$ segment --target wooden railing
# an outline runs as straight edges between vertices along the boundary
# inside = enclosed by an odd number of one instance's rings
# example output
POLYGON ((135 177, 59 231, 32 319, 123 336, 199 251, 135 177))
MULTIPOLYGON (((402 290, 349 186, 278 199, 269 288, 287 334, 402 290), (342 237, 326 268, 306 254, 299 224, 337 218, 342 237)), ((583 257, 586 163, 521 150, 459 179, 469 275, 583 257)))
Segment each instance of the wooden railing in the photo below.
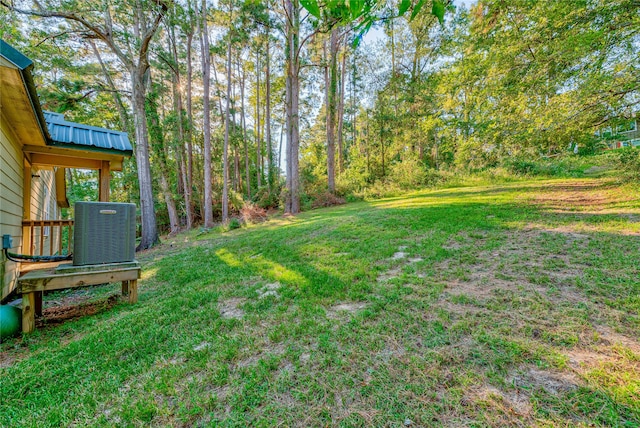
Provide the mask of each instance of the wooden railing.
POLYGON ((23 228, 23 253, 30 255, 41 255, 70 254, 72 249, 73 233, 74 220, 23 220, 22 224, 23 228))

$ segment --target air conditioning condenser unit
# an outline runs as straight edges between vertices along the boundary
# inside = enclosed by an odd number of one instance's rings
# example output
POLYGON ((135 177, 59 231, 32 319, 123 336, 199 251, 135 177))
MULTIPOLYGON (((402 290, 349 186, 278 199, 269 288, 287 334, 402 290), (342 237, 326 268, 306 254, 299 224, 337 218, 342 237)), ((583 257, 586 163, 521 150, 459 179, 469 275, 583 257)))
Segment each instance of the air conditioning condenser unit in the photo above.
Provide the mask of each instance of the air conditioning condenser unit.
POLYGON ((101 202, 77 202, 74 206, 75 215, 74 228, 73 265, 77 266, 114 263, 134 262, 135 254, 136 230, 136 204, 101 202))

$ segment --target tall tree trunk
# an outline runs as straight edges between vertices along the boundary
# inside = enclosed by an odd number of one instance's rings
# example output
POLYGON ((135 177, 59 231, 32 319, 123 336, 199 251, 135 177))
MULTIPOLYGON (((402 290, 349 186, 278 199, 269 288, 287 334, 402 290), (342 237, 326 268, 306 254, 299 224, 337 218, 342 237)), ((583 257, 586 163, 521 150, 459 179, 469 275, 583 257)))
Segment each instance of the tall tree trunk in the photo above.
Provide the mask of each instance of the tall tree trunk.
POLYGON ((266 107, 265 117, 266 133, 266 139, 268 154, 268 160, 267 181, 270 193, 274 184, 273 167, 273 151, 271 137, 271 86, 270 79, 271 81, 270 70, 270 36, 269 29, 267 26, 266 37, 266 73, 265 77, 266 81, 266 90, 265 99, 266 107))
POLYGON ((204 226, 208 228, 213 227, 212 193, 211 136, 210 109, 210 60, 207 18, 207 11, 206 0, 202 0, 202 7, 201 43, 202 51, 203 87, 204 94, 203 95, 204 135, 204 226))
POLYGON ((218 109, 221 126, 224 126, 225 118, 225 110, 222 104, 222 96, 219 89, 220 83, 218 79, 218 75, 215 61, 211 62, 211 67, 213 71, 214 80, 216 91, 215 89, 219 111, 218 109))
POLYGON ((356 94, 357 74, 356 61, 357 47, 355 47, 353 51, 353 62, 352 89, 351 103, 352 109, 352 140, 353 144, 357 144, 357 121, 356 123, 357 115, 357 108, 356 94))
POLYGON ((384 124, 380 123, 380 134, 381 154, 382 178, 386 176, 385 165, 385 149, 383 125, 384 124))
POLYGON ((279 143, 278 154, 278 178, 280 178, 281 174, 281 169, 282 153, 283 137, 286 126, 286 114, 287 112, 285 108, 283 111, 283 117, 281 122, 280 131, 279 143))
POLYGON ((337 65, 338 37, 338 28, 334 26, 330 36, 329 59, 329 65, 326 100, 327 99, 326 119, 327 149, 327 163, 328 189, 330 193, 335 193, 335 130, 337 87, 337 65))
POLYGON ((256 106, 255 110, 256 116, 255 135, 256 141, 256 154, 257 176, 257 185, 259 189, 261 187, 262 169, 261 137, 260 116, 260 71, 259 52, 259 48, 256 52, 256 106))
POLYGON ((247 194, 248 198, 251 198, 250 164, 249 162, 248 147, 247 132, 246 121, 245 98, 245 94, 246 74, 244 68, 240 72, 240 59, 238 62, 238 72, 241 77, 240 87, 241 91, 241 105, 242 115, 241 117, 243 133, 244 156, 245 164, 245 171, 247 194))
POLYGON ((188 187, 190 194, 193 187, 193 122, 192 99, 192 88, 193 74, 191 58, 192 54, 192 46, 193 32, 190 30, 187 34, 187 59, 186 57, 187 65, 187 92, 186 96, 187 110, 187 119, 188 123, 187 132, 187 174, 186 187, 188 187))
POLYGON ((343 141, 344 141, 343 135, 344 113, 345 88, 346 66, 347 53, 346 46, 346 36, 345 38, 345 49, 343 53, 340 74, 340 89, 337 110, 337 132, 338 154, 338 164, 340 173, 344 172, 344 154, 345 154, 343 141))
POLYGON ((234 146, 234 167, 235 177, 234 190, 239 193, 241 192, 242 183, 241 182, 240 163, 237 146, 234 146))
POLYGON ((287 193, 285 204, 285 213, 295 214, 300 212, 300 191, 299 168, 299 74, 300 65, 299 60, 300 9, 299 0, 285 0, 285 6, 288 16, 286 24, 286 116, 287 138, 287 177, 286 181, 287 193))
POLYGON ((369 148, 370 144, 369 142, 370 134, 370 122, 369 113, 367 109, 366 111, 366 122, 365 137, 361 140, 364 142, 367 162, 367 176, 371 178, 370 152, 369 148))
POLYGON ((188 173, 185 160, 184 145, 185 136, 183 110, 182 95, 180 91, 180 72, 178 66, 179 63, 178 58, 174 28, 171 25, 170 30, 169 47, 173 57, 174 66, 172 76, 172 83, 174 103, 174 109, 177 120, 177 135, 175 135, 177 151, 178 155, 179 171, 183 184, 184 190, 184 198, 186 222, 186 226, 189 231, 192 227, 192 223, 193 217, 191 203, 191 187, 188 178, 188 173))
MULTIPOLYGON (((236 117, 237 110, 235 104, 237 96, 236 89, 236 82, 232 80, 231 95, 231 111, 233 112, 231 117, 230 140, 229 152, 232 157, 233 166, 233 170, 229 172, 232 188, 237 192, 237 185, 238 181, 237 179, 238 173, 237 168, 237 164, 235 160, 235 155, 237 151, 236 146, 232 140, 233 132, 236 128, 237 124, 236 117)), ((233 68, 230 68, 231 72, 233 74, 233 68)), ((232 67, 232 62, 228 65, 232 67)), ((229 167, 231 169, 231 162, 229 167)))
POLYGON ((148 75, 148 69, 140 69, 140 67, 136 67, 130 70, 133 91, 132 98, 136 139, 136 159, 138 174, 140 193, 142 232, 141 242, 138 246, 139 250, 150 248, 159 241, 154 204, 151 173, 149 157, 149 147, 148 130, 146 121, 145 102, 145 98, 148 75))
POLYGON ((174 198, 170 188, 168 174, 169 176, 167 161, 167 150, 160 121, 160 117, 158 111, 158 98, 157 93, 153 92, 146 98, 146 118, 150 136, 150 146, 154 153, 159 165, 158 172, 161 192, 165 201, 169 218, 170 228, 170 236, 179 232, 179 219, 174 198))
POLYGON ((229 142, 230 120, 231 85, 231 48, 232 44, 229 39, 227 50, 227 83, 226 96, 225 125, 225 129, 223 153, 223 183, 222 206, 222 221, 226 224, 229 220, 229 167, 228 156, 229 142))

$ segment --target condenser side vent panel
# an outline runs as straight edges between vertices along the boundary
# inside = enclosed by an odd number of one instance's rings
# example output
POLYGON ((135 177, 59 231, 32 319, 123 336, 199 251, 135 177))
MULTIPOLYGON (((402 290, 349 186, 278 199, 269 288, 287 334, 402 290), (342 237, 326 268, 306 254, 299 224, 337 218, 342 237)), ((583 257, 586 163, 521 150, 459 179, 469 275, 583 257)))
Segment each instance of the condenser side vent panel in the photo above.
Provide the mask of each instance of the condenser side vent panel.
POLYGON ((100 202, 77 202, 75 206, 73 266, 111 263, 128 262, 133 261, 135 256, 135 232, 136 208, 135 204, 100 202))

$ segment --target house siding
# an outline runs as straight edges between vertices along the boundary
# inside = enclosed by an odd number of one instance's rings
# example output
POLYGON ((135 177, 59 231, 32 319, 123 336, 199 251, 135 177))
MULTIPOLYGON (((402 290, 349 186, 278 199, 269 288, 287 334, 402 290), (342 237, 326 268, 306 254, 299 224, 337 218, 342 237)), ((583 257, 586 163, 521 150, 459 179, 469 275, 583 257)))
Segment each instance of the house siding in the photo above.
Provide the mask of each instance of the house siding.
MULTIPOLYGON (((0 115, 0 235, 11 234, 13 241, 10 251, 18 253, 22 251, 23 183, 23 154, 17 138, 9 126, 4 116, 0 115)), ((0 257, 0 277, 2 281, 2 298, 12 291, 19 273, 19 264, 5 259, 4 251, 0 257)))
MULTIPOLYGON (((23 208, 24 176, 24 157, 21 144, 4 116, 0 113, 0 235, 8 234, 12 236, 12 246, 9 250, 14 253, 25 254, 39 253, 41 237, 39 226, 35 229, 34 238, 31 248, 24 248, 22 220, 25 213, 23 208)), ((55 173, 53 169, 32 169, 32 174, 39 176, 32 179, 30 204, 29 208, 30 218, 35 220, 60 218, 60 211, 57 205, 55 186, 55 173)), ((0 257, 0 299, 4 299, 14 288, 20 272, 20 264, 6 259, 3 251, 0 257)), ((42 240, 43 255, 51 255, 50 247, 54 254, 58 247, 58 236, 54 228, 45 228, 46 235, 42 240)))

